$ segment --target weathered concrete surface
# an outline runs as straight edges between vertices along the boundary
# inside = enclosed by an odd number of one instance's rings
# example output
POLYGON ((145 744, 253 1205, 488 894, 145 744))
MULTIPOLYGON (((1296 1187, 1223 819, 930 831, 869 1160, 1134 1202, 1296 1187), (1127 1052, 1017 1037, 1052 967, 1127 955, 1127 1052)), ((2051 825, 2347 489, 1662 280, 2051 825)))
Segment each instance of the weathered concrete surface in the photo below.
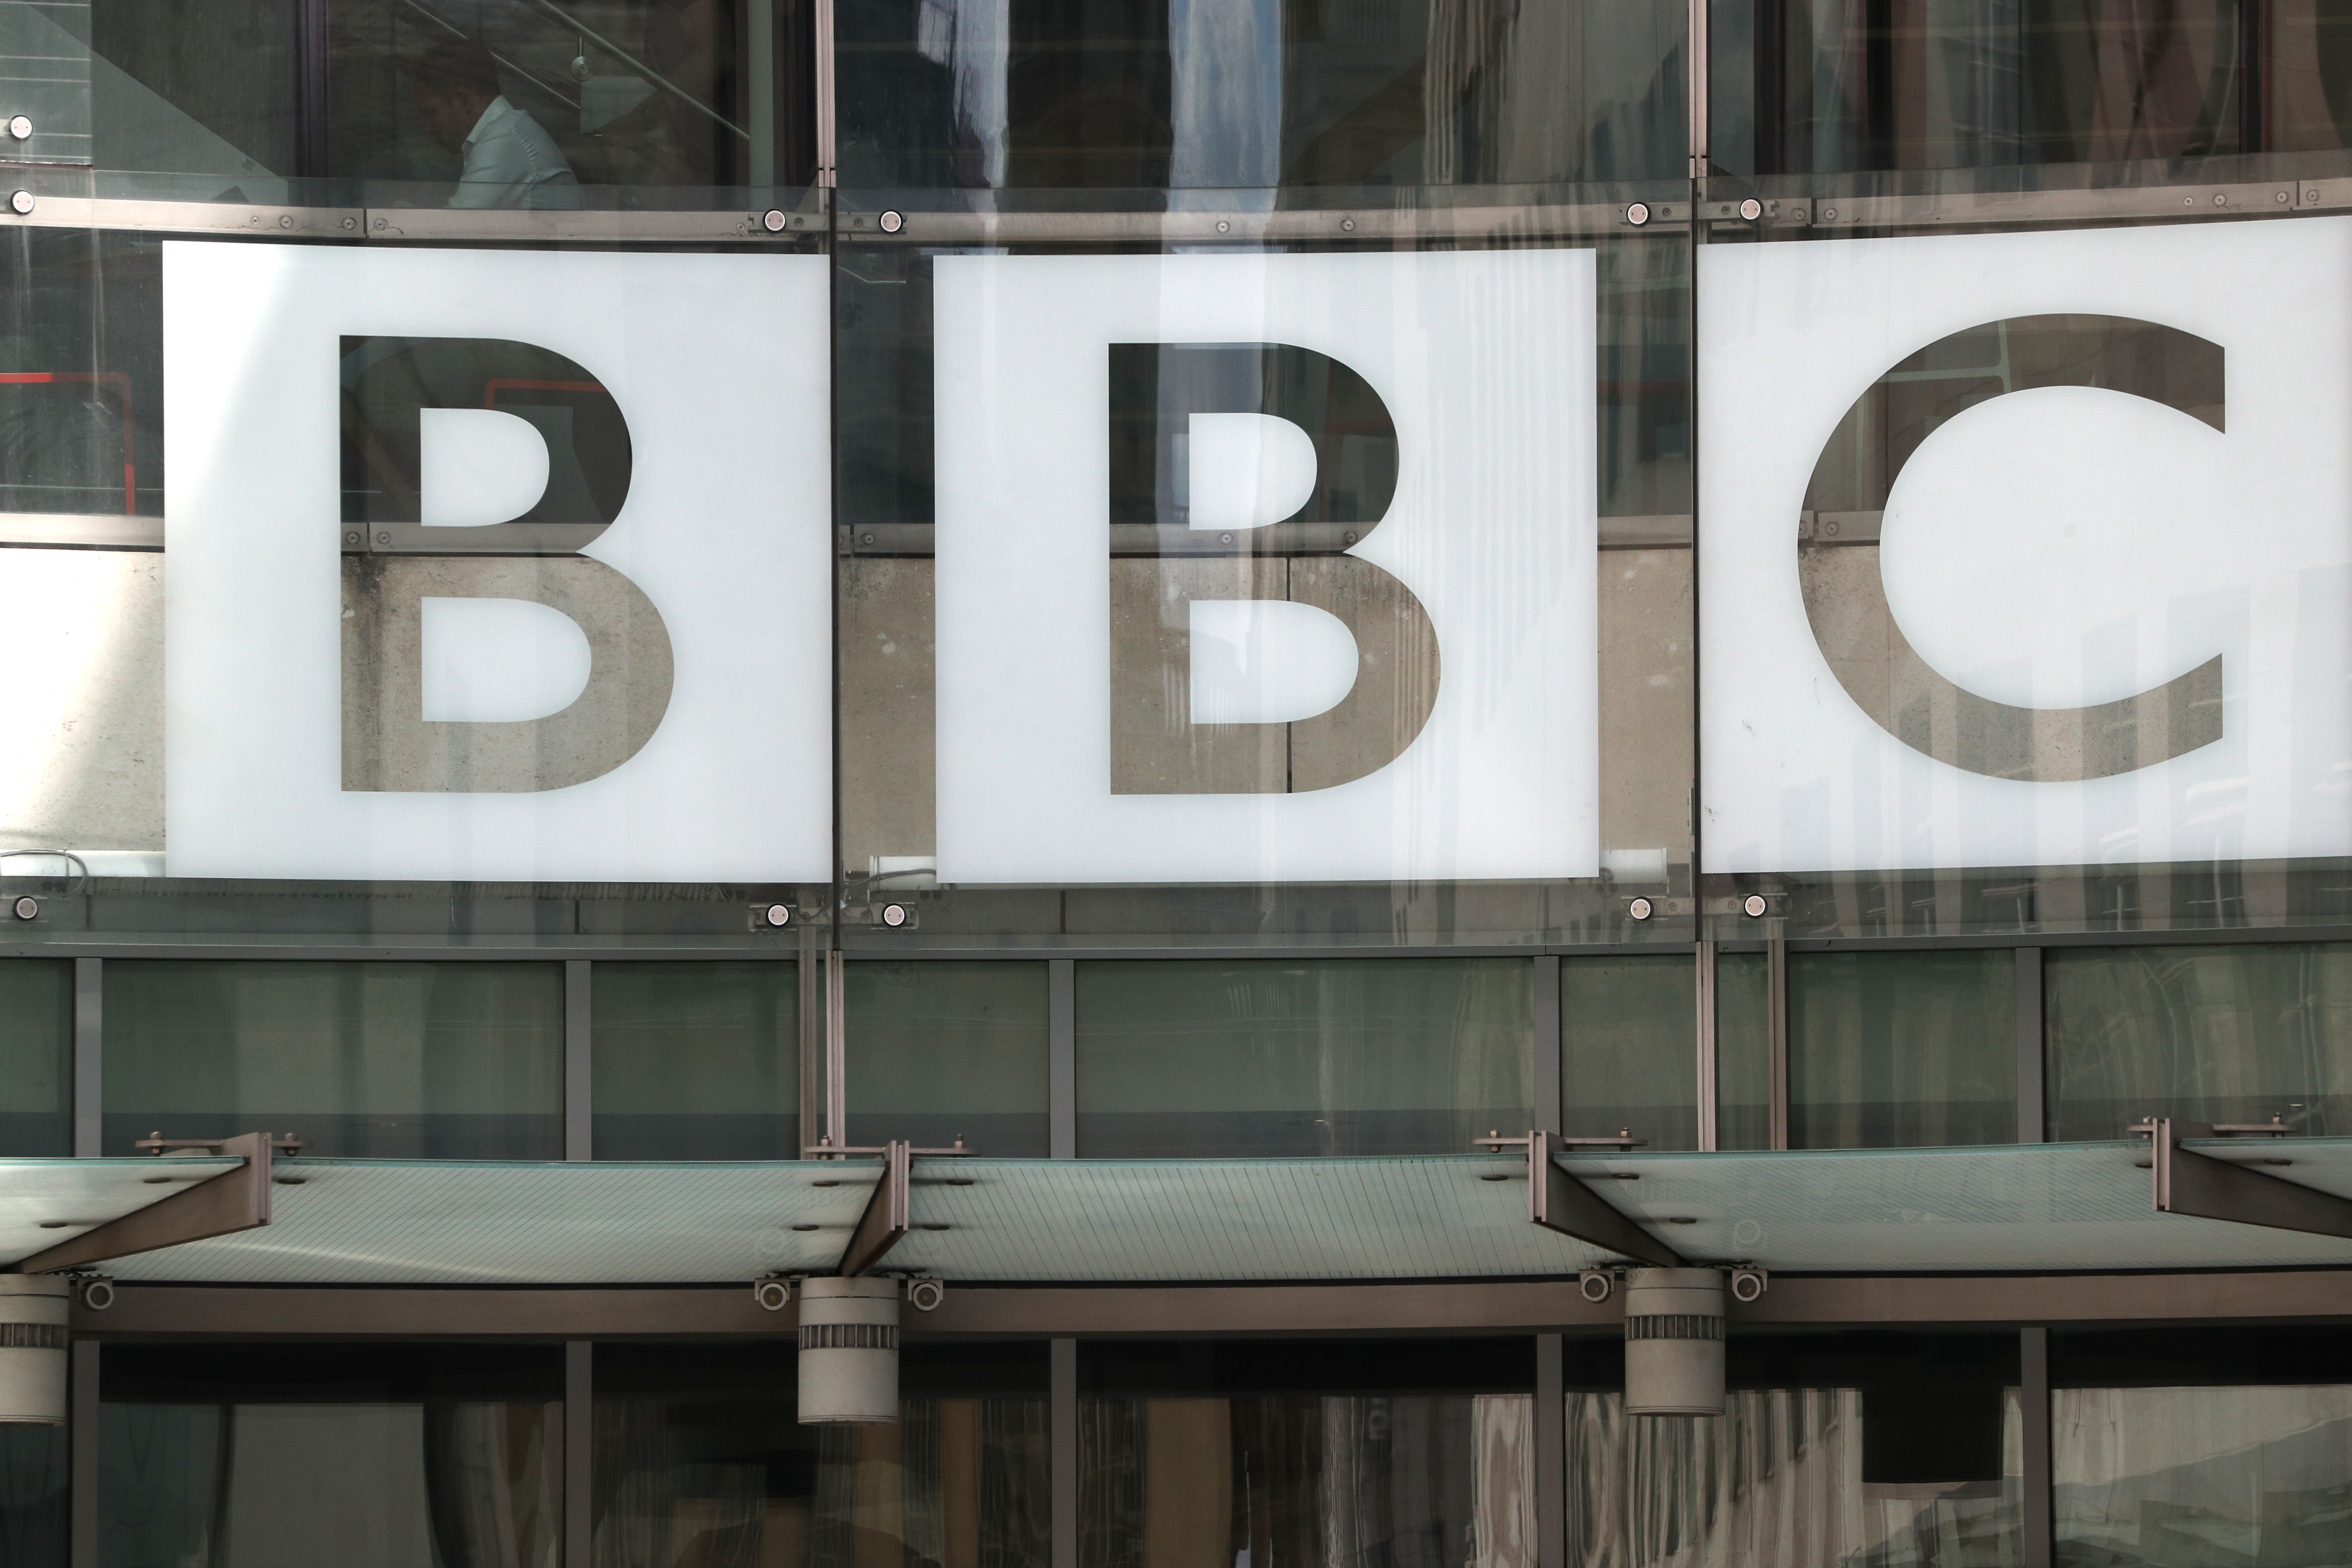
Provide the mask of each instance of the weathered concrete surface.
POLYGON ((159 552, 0 547, 0 605, 5 605, 8 651, 0 684, 0 848, 47 847, 158 851, 163 847, 163 555, 159 552))

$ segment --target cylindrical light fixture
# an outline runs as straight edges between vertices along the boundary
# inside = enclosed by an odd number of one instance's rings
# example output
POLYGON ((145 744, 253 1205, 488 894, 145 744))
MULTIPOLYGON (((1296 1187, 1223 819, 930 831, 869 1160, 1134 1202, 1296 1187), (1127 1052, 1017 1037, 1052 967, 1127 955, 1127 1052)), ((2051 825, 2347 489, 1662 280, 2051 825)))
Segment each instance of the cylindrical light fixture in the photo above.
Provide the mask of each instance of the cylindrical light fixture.
POLYGON ((899 1284, 891 1279, 825 1278, 803 1279, 798 1336, 798 1408, 802 1424, 872 1424, 898 1422, 899 1284))
POLYGON ((69 1284, 57 1275, 0 1275, 0 1424, 59 1424, 68 1420, 68 1314, 69 1284))
POLYGON ((1625 1276, 1625 1410, 1628 1415, 1723 1415, 1725 1408, 1725 1302, 1723 1275, 1715 1268, 1636 1268, 1625 1276))

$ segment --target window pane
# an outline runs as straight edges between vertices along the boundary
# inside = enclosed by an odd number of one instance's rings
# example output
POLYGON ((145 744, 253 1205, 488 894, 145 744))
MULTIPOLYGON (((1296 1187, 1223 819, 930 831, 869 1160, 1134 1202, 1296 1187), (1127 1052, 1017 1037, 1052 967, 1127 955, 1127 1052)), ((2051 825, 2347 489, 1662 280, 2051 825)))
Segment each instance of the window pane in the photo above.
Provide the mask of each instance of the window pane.
POLYGON ((0 1156, 59 1156, 71 1154, 70 1099, 70 1059, 73 1022, 72 966, 68 961, 12 960, 0 963, 0 1156))
POLYGON ((798 965, 790 962, 762 963, 599 963, 592 971, 593 1152, 601 1160, 791 1159, 799 1157, 798 965))
POLYGON ((1219 1344, 1081 1344, 1079 1428, 1079 1562, 1087 1568, 1139 1563, 1222 1568, 1230 1563, 1495 1564, 1534 1562, 1534 1458, 1531 1347, 1523 1340, 1471 1342, 1219 1344))
POLYGON ((1646 1140, 1651 1149, 1682 1150, 1696 1148, 1696 965, 1689 956, 1566 958, 1560 967, 1562 1131, 1570 1136, 1604 1136, 1622 1129, 1646 1140))
POLYGON ((62 1426, 0 1425, 0 1561, 16 1568, 66 1568, 68 1562, 68 1430, 62 1426))
POLYGON ((974 1152, 990 1155, 1045 1155, 1049 1151, 1048 981, 1045 963, 982 962, 874 963, 850 963, 845 972, 845 1069, 850 1142, 865 1146, 899 1138, 929 1147, 948 1147, 960 1135, 974 1152))
POLYGON ((213 1137, 259 1130, 296 1133, 311 1154, 544 1159, 562 1155, 562 970, 555 964, 299 962, 216 963, 110 961, 104 972, 104 1142, 108 1154, 132 1154, 136 1141, 157 1130, 171 1137, 213 1137))
POLYGON ((2329 1136, 2352 1131, 2352 945, 2281 945, 2056 950, 2045 956, 2045 1005, 2053 1137, 2063 1141, 2112 1139, 2146 1115, 2164 1115, 2212 1122, 2267 1121, 2277 1115, 2301 1133, 2329 1136))
POLYGON ((1727 1151, 1771 1148, 1771 1063, 1769 968, 1765 953, 1719 953, 1716 956, 1718 1149, 1727 1151))
POLYGON ((105 1354, 99 1437, 102 1568, 150 1568, 158 1563, 334 1563, 346 1568, 425 1568, 461 1562, 481 1568, 551 1568, 562 1531, 561 1358, 554 1347, 334 1347, 275 1344, 192 1348, 110 1346, 105 1354))
POLYGON ((1800 1148, 1958 1145, 2014 1142, 2016 1065, 2015 956, 2006 948, 1967 951, 1792 954, 1790 960, 1790 1147, 1800 1148))
POLYGON ((719 1563, 845 1568, 884 1562, 1044 1568, 1051 1562, 1046 1357, 1042 1344, 907 1346, 901 1351, 899 1421, 864 1427, 797 1424, 793 1344, 771 1342, 738 1346, 598 1345, 593 1459, 596 1568, 705 1568, 719 1563))
POLYGON ((1083 962, 1076 966, 1077 1138, 1082 1156, 1225 1156, 1460 1152, 1490 1129, 1525 1130, 1531 1117, 1532 965, 1507 959, 1208 963, 1083 962))

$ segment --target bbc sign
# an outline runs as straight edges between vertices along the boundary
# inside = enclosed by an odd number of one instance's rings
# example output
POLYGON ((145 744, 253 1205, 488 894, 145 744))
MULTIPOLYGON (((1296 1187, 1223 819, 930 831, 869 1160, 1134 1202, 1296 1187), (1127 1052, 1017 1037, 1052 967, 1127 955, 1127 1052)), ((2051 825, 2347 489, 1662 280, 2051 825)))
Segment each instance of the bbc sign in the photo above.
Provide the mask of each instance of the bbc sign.
MULTIPOLYGON (((824 879, 831 873, 833 675, 827 263, 819 258, 366 251, 174 243, 165 253, 167 858, 173 876, 648 881, 824 879)), ((1035 884, 1574 879, 1600 870, 1595 267, 1590 250, 940 258, 934 264, 937 870, 943 882, 1035 884)), ((2352 412, 2352 223, 2317 220, 2166 229, 1703 247, 1698 275, 1702 822, 1708 870, 1851 870, 2352 853, 2352 457, 2339 433, 2352 412)))

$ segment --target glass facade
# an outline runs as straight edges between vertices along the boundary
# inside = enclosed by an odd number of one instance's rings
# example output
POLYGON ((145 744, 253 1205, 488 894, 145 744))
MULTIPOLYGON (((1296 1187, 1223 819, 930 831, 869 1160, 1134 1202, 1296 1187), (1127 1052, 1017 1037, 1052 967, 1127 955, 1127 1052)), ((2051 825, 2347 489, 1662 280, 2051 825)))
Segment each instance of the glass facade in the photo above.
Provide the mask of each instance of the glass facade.
POLYGON ((1781 1568, 2352 1563, 2352 1373, 2328 1337, 2342 1316, 2352 1087, 2352 8, 2282 0, 1956 6, 1711 0, 39 0, 0 26, 0 1270, 69 1268, 68 1351, 0 1293, 0 1568, 350 1563, 403 1568, 1781 1568), (841 1272, 902 1281, 895 1423, 800 1424, 805 1280, 841 1272), (257 1131, 310 1168, 205 1194, 202 1237, 54 1262, 199 1167, 127 1162, 257 1131), (1626 1356, 1645 1337, 1725 1347, 1723 1415, 1649 1414, 1626 1356), (1727 1319, 1633 1325, 1630 1268, 1737 1270, 1727 1319), (64 1424, 19 1419, 21 1370, 70 1356, 64 1424), (919 1149, 897 1192, 865 1185, 892 1145, 919 1149), (1537 1132, 1570 1151, 1526 1187, 1537 1132))

